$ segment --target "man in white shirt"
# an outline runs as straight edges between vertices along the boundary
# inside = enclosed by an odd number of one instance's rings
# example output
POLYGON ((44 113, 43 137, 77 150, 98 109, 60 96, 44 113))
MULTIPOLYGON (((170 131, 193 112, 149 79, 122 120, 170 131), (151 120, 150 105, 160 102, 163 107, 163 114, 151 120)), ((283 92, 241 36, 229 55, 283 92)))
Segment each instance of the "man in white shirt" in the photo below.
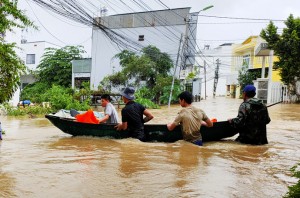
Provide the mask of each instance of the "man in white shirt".
POLYGON ((115 108, 111 102, 110 103, 111 99, 110 96, 107 94, 105 94, 101 96, 101 106, 104 107, 104 117, 100 119, 99 118, 99 123, 118 123, 118 114, 115 108))

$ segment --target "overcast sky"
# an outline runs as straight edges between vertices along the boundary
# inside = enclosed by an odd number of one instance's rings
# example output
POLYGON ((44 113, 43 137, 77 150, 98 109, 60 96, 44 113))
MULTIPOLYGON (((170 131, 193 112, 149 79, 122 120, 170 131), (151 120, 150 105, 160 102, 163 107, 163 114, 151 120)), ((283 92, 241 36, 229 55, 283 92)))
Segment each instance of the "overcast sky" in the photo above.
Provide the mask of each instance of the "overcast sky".
MULTIPOLYGON (((259 35, 262 28, 265 28, 269 21, 265 20, 229 19, 233 18, 268 19, 275 20, 285 20, 291 13, 296 17, 300 16, 300 0, 220 0, 142 0, 137 0, 145 3, 153 10, 170 8, 191 7, 191 12, 196 12, 208 6, 213 5, 214 7, 208 10, 200 12, 200 15, 209 15, 207 16, 199 16, 198 21, 198 29, 197 42, 201 48, 205 43, 214 47, 225 42, 240 43, 245 39, 252 35, 259 35), (217 18, 219 17, 230 17, 228 18, 217 18), (207 17, 209 16, 217 16, 215 17, 207 17)), ((39 40, 51 42, 60 46, 71 45, 83 45, 89 57, 91 49, 91 40, 92 32, 90 27, 66 19, 40 7, 31 0, 22 0, 18 2, 21 9, 26 10, 26 14, 39 26, 39 31, 29 29, 24 36, 29 41, 34 41, 39 40)), ((100 7, 106 6, 108 10, 107 15, 125 13, 129 13, 135 11, 146 11, 133 4, 133 0, 122 0, 128 5, 130 5, 131 9, 127 7, 118 0, 94 0, 93 3, 99 5, 99 8, 91 8, 91 12, 95 12, 94 15, 98 13, 96 9, 100 10, 100 7)), ((284 27, 283 22, 274 22, 280 28, 284 27)))

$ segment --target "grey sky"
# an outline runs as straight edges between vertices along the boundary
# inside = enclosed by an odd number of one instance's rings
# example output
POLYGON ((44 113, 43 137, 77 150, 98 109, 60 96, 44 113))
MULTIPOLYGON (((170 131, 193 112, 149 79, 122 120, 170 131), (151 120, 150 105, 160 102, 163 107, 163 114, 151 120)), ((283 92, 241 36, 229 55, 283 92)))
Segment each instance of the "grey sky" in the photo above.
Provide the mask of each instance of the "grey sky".
MULTIPOLYGON (((296 17, 300 16, 300 0, 253 0, 249 1, 243 0, 161 0, 162 4, 157 0, 142 0, 152 9, 166 9, 165 5, 170 8, 191 7, 191 12, 196 12, 210 5, 214 5, 214 7, 208 10, 200 12, 200 14, 212 16, 228 17, 247 18, 270 19, 285 20, 291 13, 296 17)), ((75 22, 71 21, 39 7, 32 0, 19 0, 20 8, 26 10, 26 14, 39 25, 39 31, 34 30, 30 30, 24 35, 28 41, 42 40, 57 44, 61 46, 70 45, 83 45, 89 56, 91 48, 91 38, 92 34, 91 28, 75 22)), ((234 19, 215 18, 199 16, 198 21, 198 29, 197 42, 201 48, 204 44, 209 44, 214 47, 222 43, 228 42, 239 43, 250 36, 259 34, 262 28, 265 28, 268 23, 267 21, 261 21, 234 19)), ((126 3, 133 9, 131 10, 119 1, 113 0, 94 0, 94 4, 99 4, 99 8, 105 5, 108 9, 108 15, 137 11, 146 11, 132 4, 133 0, 122 0, 126 3)), ((281 21, 274 24, 280 28, 285 27, 281 21)), ((96 7, 91 11, 97 13, 96 7)))

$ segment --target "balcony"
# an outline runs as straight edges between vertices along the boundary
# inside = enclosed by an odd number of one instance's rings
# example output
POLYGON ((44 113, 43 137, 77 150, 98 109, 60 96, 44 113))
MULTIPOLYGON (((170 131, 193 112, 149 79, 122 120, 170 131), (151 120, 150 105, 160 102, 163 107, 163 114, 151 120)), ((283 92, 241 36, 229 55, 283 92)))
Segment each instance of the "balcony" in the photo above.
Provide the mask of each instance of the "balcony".
POLYGON ((269 48, 268 50, 268 46, 267 43, 261 43, 255 48, 254 52, 255 50, 255 56, 269 56, 270 50, 269 48))

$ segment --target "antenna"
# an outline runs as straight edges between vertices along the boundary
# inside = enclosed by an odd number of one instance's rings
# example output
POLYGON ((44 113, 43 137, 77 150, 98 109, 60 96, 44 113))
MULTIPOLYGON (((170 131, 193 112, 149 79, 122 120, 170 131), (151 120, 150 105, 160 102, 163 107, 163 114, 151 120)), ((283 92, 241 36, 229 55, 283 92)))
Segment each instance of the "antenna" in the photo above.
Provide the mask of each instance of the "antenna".
POLYGON ((107 16, 108 8, 107 10, 106 6, 104 6, 100 8, 100 17, 104 17, 107 16))

